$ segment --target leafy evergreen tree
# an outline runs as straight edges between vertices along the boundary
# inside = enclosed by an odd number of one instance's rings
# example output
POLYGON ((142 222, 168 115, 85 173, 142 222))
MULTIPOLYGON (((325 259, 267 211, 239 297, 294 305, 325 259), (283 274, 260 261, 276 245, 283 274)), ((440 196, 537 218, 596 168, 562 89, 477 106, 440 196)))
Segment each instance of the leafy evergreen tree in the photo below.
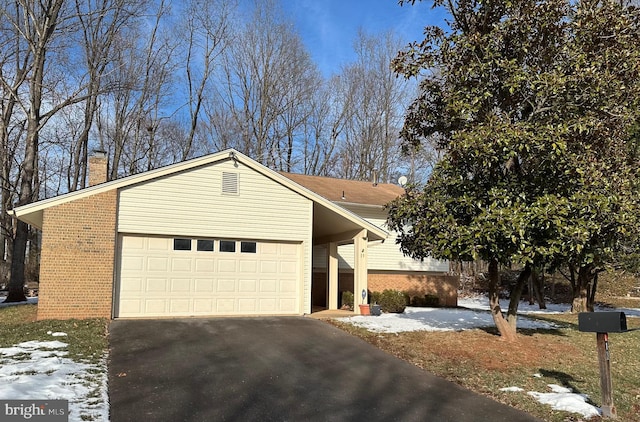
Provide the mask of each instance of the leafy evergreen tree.
POLYGON ((625 253, 632 253, 637 245, 639 214, 637 141, 633 129, 640 120, 640 15, 637 8, 612 1, 491 1, 467 0, 447 3, 436 0, 433 5, 446 7, 452 18, 448 28, 427 27, 425 40, 400 53, 394 63, 396 71, 407 76, 423 75, 420 97, 409 108, 402 133, 405 149, 418 148, 428 139, 435 139, 444 154, 425 187, 411 187, 405 195, 390 205, 389 225, 401 233, 399 241, 404 252, 413 256, 468 260, 480 258, 489 262, 491 309, 498 329, 505 338, 515 338, 517 304, 525 281, 533 268, 568 268, 574 291, 573 311, 592 309, 598 273, 625 253), (511 303, 505 320, 498 302, 499 264, 521 263, 523 270, 511 296, 511 303))

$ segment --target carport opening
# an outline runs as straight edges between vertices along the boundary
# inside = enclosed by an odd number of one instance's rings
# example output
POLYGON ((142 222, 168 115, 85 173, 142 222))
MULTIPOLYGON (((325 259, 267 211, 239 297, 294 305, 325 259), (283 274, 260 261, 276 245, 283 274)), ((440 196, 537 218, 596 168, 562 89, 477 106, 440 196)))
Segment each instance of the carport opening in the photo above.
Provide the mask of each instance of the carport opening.
MULTIPOLYGON (((312 284, 312 312, 319 312, 328 309, 329 300, 328 293, 328 280, 326 270, 322 269, 314 270, 312 284)), ((340 269, 338 276, 338 308, 342 309, 344 304, 343 301, 343 292, 349 292, 353 293, 354 289, 354 275, 353 270, 340 269)))

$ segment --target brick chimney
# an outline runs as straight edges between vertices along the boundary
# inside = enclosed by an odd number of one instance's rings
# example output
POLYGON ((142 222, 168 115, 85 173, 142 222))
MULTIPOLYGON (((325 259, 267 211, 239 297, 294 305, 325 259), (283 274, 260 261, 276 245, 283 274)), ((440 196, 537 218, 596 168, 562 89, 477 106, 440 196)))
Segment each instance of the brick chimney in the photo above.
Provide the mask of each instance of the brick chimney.
POLYGON ((94 150, 91 157, 89 157, 89 186, 93 186, 107 181, 107 152, 100 150, 94 150))

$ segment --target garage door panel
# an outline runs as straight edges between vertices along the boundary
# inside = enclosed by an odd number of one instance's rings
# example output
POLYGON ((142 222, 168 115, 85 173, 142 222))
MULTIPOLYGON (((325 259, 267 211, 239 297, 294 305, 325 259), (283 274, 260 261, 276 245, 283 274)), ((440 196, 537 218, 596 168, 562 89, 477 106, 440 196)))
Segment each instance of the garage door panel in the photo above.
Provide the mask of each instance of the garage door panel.
POLYGON ((263 274, 273 274, 277 273, 278 269, 278 262, 276 261, 265 260, 260 262, 260 272, 263 274))
POLYGON ((144 302, 144 313, 156 316, 166 314, 168 310, 167 307, 167 299, 162 298, 158 299, 146 299, 144 302))
POLYGON ((126 236, 122 238, 122 243, 123 249, 127 249, 128 251, 132 251, 137 250, 142 251, 147 249, 145 245, 146 245, 145 238, 141 237, 130 236, 126 236))
POLYGON ((279 273, 290 274, 295 274, 297 271, 297 264, 298 263, 289 261, 289 262, 285 261, 284 262, 280 262, 280 266, 279 273))
POLYGON ((281 299, 280 298, 278 308, 283 312, 294 312, 297 307, 297 301, 294 299, 281 299))
POLYGON ((279 250, 278 245, 277 243, 266 243, 266 242, 260 244, 258 249, 260 254, 263 255, 277 255, 279 250))
POLYGON ((298 260, 300 244, 288 244, 272 242, 256 242, 255 252, 250 248, 243 253, 238 240, 236 244, 236 252, 220 252, 219 245, 216 241, 214 250, 197 250, 197 239, 191 239, 192 250, 174 250, 173 238, 134 236, 123 236, 121 240, 118 301, 116 312, 118 317, 136 317, 212 315, 298 314, 300 310, 300 264, 298 260))
POLYGON ((290 280, 280 280, 280 292, 283 293, 289 293, 293 294, 297 291, 297 287, 296 283, 290 280))
POLYGON ((169 251, 172 247, 173 238, 150 237, 151 238, 146 238, 147 244, 147 249, 150 251, 169 251))
POLYGON ((267 313, 271 312, 275 312, 277 308, 277 299, 273 298, 266 298, 264 299, 260 299, 259 302, 260 311, 263 312, 267 313))
POLYGON ((235 299, 217 299, 216 302, 216 309, 217 313, 226 314, 235 313, 235 299))
POLYGON ((196 258, 195 265, 195 272, 200 273, 211 273, 215 271, 215 264, 214 266, 215 261, 212 259, 200 259, 196 258))
POLYGON ((169 308, 171 314, 189 314, 191 308, 189 299, 171 299, 169 308))
POLYGON ((296 257, 298 254, 298 249, 297 245, 289 244, 280 244, 279 247, 279 255, 282 256, 296 257))
POLYGON ((168 291, 167 287, 168 281, 166 278, 147 278, 146 282, 145 291, 148 292, 166 292, 168 291))
POLYGON ((269 279, 261 279, 260 282, 260 292, 276 292, 277 290, 277 280, 269 279))
POLYGON ((222 273, 227 272, 232 273, 236 273, 237 271, 237 261, 233 259, 222 259, 218 260, 218 272, 222 273))
POLYGON ((244 293, 255 293, 259 290, 257 289, 258 283, 256 279, 240 279, 238 285, 238 291, 244 293))
POLYGON ((121 290, 127 292, 136 292, 140 293, 144 291, 143 285, 145 281, 141 278, 125 278, 127 279, 122 279, 121 290))
POLYGON ((121 264, 123 270, 130 271, 142 271, 144 268, 144 264, 145 258, 142 256, 129 256, 122 259, 121 264))
POLYGON ((170 291, 173 292, 188 292, 191 290, 191 286, 192 280, 190 279, 171 279, 171 287, 170 291))
POLYGON ((239 262, 239 271, 242 273, 253 273, 257 272, 258 264, 257 260, 254 260, 248 261, 243 260, 239 262))
POLYGON ((192 266, 193 258, 187 257, 185 258, 172 258, 171 261, 171 270, 175 272, 178 271, 192 272, 192 266))
POLYGON ((252 313, 257 311, 258 310, 256 306, 257 302, 255 298, 239 298, 238 301, 238 311, 241 313, 252 313))
POLYGON ((168 258, 164 257, 148 257, 146 261, 147 263, 145 270, 149 271, 166 272, 169 267, 168 262, 168 258))
POLYGON ((212 292, 214 291, 214 280, 212 279, 196 279, 195 282, 195 292, 198 293, 203 292, 201 293, 212 292))
POLYGON ((209 298, 204 299, 194 299, 194 312, 197 314, 208 314, 213 313, 214 309, 214 300, 209 298))
POLYGON ((120 312, 126 314, 133 314, 137 315, 143 313, 143 301, 139 299, 123 299, 125 300, 120 300, 119 304, 120 312))
POLYGON ((236 280, 232 279, 222 279, 217 281, 217 292, 235 292, 236 290, 236 280))

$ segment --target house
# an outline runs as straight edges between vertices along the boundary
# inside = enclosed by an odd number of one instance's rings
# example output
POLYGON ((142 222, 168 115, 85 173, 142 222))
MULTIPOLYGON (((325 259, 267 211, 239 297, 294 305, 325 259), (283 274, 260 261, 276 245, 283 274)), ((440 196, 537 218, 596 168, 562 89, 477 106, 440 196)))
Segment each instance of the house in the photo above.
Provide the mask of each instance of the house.
MULTIPOLYGON (((396 242, 397 234, 391 231, 385 241, 368 249, 368 291, 382 291, 386 289, 395 289, 405 292, 411 296, 422 298, 430 296, 442 306, 457 306, 458 277, 449 276, 449 262, 428 258, 422 261, 413 259, 404 255, 396 242)), ((387 213, 384 206, 404 193, 404 188, 394 184, 350 180, 288 173, 281 173, 290 179, 379 227, 386 228, 387 213)), ((314 245, 313 256, 313 275, 312 304, 319 307, 326 306, 327 286, 326 280, 327 266, 327 244, 314 245)), ((338 299, 342 291, 352 291, 354 261, 353 249, 347 245, 338 245, 339 292, 338 299)))
POLYGON ((327 302, 330 308, 337 308, 338 277, 338 248, 345 257, 351 251, 350 265, 354 292, 368 291, 367 262, 368 252, 380 246, 390 236, 383 228, 313 191, 233 150, 228 150, 108 182, 106 154, 97 154, 90 158, 89 188, 84 189, 19 207, 13 211, 16 217, 42 230, 38 319, 173 317, 229 315, 300 315, 312 312, 313 245, 325 245, 327 268, 323 281, 330 296, 327 302))

